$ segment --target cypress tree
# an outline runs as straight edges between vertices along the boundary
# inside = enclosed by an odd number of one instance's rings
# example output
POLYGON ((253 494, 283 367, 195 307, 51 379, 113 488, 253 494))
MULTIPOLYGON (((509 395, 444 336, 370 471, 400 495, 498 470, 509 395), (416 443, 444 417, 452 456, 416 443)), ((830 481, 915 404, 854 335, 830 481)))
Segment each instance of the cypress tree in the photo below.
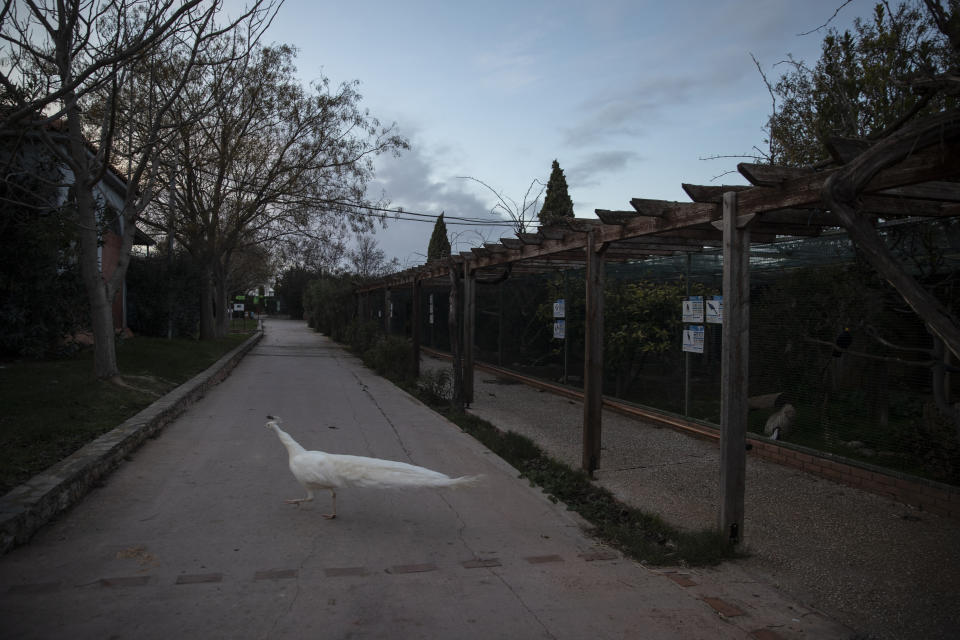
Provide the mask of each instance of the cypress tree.
POLYGON ((568 192, 568 186, 563 171, 555 159, 552 164, 552 170, 547 184, 546 193, 543 206, 538 216, 542 226, 548 226, 557 224, 565 220, 574 218, 573 204, 568 192))
POLYGON ((447 237, 447 232, 443 213, 441 213, 436 222, 429 242, 427 256, 429 260, 433 260, 450 255, 451 248, 450 243, 447 237))

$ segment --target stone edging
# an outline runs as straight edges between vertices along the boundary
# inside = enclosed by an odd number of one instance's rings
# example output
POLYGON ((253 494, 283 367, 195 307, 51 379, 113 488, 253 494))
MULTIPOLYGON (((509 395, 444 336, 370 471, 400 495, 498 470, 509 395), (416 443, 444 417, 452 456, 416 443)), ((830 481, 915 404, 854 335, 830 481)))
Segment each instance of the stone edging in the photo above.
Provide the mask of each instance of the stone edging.
POLYGON ((264 334, 259 331, 242 344, 220 358, 217 362, 108 432, 89 443, 63 460, 53 465, 0 498, 0 556, 17 546, 26 543, 40 527, 81 500, 99 480, 110 473, 124 458, 177 417, 190 405, 202 397, 208 389, 221 382, 264 334))

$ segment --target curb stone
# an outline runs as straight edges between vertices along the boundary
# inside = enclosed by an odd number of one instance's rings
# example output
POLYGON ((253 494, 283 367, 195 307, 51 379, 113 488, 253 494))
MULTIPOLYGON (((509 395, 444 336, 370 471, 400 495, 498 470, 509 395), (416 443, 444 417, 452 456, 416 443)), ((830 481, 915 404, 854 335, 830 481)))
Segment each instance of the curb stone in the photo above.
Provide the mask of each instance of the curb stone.
POLYGON ((95 439, 64 459, 38 474, 0 498, 0 555, 4 555, 16 546, 24 544, 45 524, 80 501, 99 481, 110 473, 129 454, 179 416, 189 406, 198 400, 211 388, 226 378, 233 369, 263 336, 263 331, 258 331, 242 344, 223 356, 209 367, 108 432, 95 439))

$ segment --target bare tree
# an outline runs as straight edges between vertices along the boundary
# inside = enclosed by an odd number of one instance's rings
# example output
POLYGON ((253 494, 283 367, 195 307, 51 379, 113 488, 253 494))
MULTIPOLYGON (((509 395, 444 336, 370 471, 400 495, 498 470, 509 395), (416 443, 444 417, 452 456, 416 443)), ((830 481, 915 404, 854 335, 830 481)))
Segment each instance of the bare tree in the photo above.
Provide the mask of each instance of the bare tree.
POLYGON ((471 180, 485 187, 496 196, 498 201, 491 209, 490 213, 495 213, 499 210, 507 214, 513 223, 514 230, 517 234, 526 233, 536 223, 539 210, 539 201, 545 190, 547 185, 537 179, 532 180, 525 193, 521 203, 519 203, 495 189, 485 182, 474 177, 468 176, 457 176, 461 179, 471 180), (534 196, 530 197, 538 185, 539 188, 534 196))
POLYGON ((357 237, 356 248, 348 253, 348 257, 355 273, 362 278, 375 278, 384 276, 399 268, 399 261, 395 258, 387 262, 385 252, 379 248, 375 239, 371 235, 363 234, 357 237))
POLYGON ((172 115, 178 124, 178 138, 165 162, 170 169, 169 187, 161 196, 164 205, 155 209, 152 224, 159 229, 168 229, 195 258, 204 272, 201 306, 201 339, 222 335, 227 326, 225 277, 235 253, 244 247, 291 238, 306 232, 322 237, 325 229, 361 231, 371 228, 372 221, 355 206, 364 202, 366 183, 373 174, 373 157, 384 152, 396 152, 408 146, 406 140, 361 109, 357 83, 345 83, 333 89, 325 78, 307 90, 295 76, 294 49, 282 46, 257 47, 247 54, 188 82, 172 115), (200 119, 192 116, 211 95, 216 107, 200 119))
POLYGON ((7 141, 27 128, 41 138, 51 154, 64 164, 75 199, 70 204, 80 246, 80 269, 89 300, 95 346, 94 371, 99 378, 113 378, 118 375, 111 305, 123 282, 139 217, 154 197, 159 178, 156 158, 172 137, 167 115, 196 68, 216 64, 209 45, 226 33, 243 33, 234 42, 242 48, 256 41, 276 11, 274 3, 256 1, 236 19, 217 25, 223 4, 218 0, 61 0, 57 2, 7 2, 0 8, 0 36, 10 49, 0 72, 3 106, 0 133, 7 141), (105 219, 99 185, 110 169, 126 180, 126 198, 112 220, 105 219), (115 264, 102 264, 99 244, 104 227, 109 224, 121 233, 121 248, 115 264), (118 140, 125 140, 123 163, 115 155, 118 140), (133 75, 141 78, 134 89, 133 75), (159 65, 162 60, 176 63, 159 65))

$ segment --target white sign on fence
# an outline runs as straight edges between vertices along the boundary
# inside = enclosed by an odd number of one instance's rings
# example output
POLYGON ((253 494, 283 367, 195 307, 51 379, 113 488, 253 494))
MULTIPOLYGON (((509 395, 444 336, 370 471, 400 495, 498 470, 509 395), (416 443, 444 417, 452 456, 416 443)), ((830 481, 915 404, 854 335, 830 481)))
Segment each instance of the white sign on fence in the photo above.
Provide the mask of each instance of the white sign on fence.
POLYGON ((556 339, 565 339, 565 319, 561 318, 557 318, 554 320, 553 331, 553 337, 556 339))
POLYGON ((722 324, 723 312, 723 300, 722 296, 714 296, 710 299, 706 300, 706 323, 722 324))
POLYGON ((553 318, 565 318, 565 299, 557 299, 553 304, 553 318))
POLYGON ((434 324, 434 298, 433 294, 429 294, 429 324, 432 325, 434 324))
POLYGON ((682 321, 685 323, 690 323, 703 322, 704 316, 703 296, 690 296, 682 301, 682 321))
POLYGON ((235 312, 236 311, 240 312, 244 311, 244 307, 245 308, 243 303, 234 303, 233 307, 235 312))
POLYGON ((690 325, 683 330, 683 350, 684 352, 699 353, 704 353, 704 326, 700 325, 690 325))

